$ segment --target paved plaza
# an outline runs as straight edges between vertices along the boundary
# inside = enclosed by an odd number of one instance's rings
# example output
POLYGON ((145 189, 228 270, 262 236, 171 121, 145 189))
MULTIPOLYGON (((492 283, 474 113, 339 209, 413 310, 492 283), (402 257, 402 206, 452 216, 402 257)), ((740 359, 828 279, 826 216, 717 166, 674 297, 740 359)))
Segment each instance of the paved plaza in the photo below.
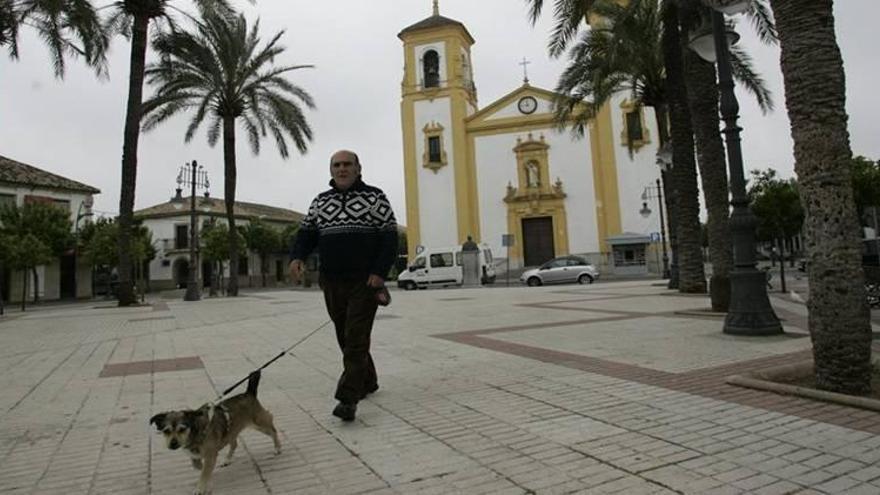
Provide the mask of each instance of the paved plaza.
MULTIPOLYGON (((760 339, 722 335, 722 319, 707 312, 708 298, 670 292, 655 280, 535 288, 451 289, 393 293, 393 305, 381 310, 372 336, 381 389, 359 404, 357 421, 345 424, 330 415, 341 359, 331 327, 323 329, 265 370, 258 394, 279 428, 284 452, 275 457, 269 437, 246 430, 233 463, 214 472, 214 494, 564 494, 569 493, 692 494, 880 493, 880 413, 725 385, 728 375, 811 359, 805 305, 774 295, 773 302, 787 335, 760 339)), ((198 478, 184 453, 168 451, 147 420, 163 410, 198 406, 327 321, 321 293, 314 290, 278 290, 191 302, 155 296, 143 307, 119 308, 102 301, 41 308, 0 318, 0 494, 189 494, 198 478)))

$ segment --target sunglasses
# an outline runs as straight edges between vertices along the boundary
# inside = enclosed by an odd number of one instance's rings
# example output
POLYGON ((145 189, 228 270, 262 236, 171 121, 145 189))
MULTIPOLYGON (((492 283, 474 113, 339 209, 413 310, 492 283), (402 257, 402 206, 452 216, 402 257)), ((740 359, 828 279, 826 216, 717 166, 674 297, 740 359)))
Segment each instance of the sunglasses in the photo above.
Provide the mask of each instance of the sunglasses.
POLYGON ((333 162, 332 165, 334 167, 342 167, 351 166, 355 164, 355 162, 351 161, 340 161, 338 162, 333 162))

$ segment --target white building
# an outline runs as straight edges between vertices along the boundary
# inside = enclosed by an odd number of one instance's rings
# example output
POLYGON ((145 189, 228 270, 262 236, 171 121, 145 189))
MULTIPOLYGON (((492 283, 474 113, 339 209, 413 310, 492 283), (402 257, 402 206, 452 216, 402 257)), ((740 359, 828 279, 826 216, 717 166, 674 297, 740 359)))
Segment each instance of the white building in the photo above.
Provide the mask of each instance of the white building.
MULTIPOLYGON (((152 239, 158 255, 148 265, 148 277, 151 291, 185 287, 189 275, 190 197, 181 197, 179 191, 177 196, 165 203, 156 205, 134 212, 134 217, 152 232, 152 239)), ((234 208, 237 226, 247 226, 252 220, 259 219, 280 232, 289 225, 298 225, 304 215, 295 211, 254 203, 236 202, 234 208)), ((226 224, 225 201, 220 198, 199 197, 196 201, 197 223, 199 230, 212 221, 226 224)), ((258 254, 250 252, 239 261, 239 281, 241 287, 256 287, 262 284, 258 254)), ((273 286, 285 283, 288 270, 287 249, 269 255, 269 270, 266 283, 273 286)), ((204 288, 210 285, 212 265, 202 259, 200 274, 204 288)), ((229 275, 227 265, 224 277, 229 275)))
POLYGON ((409 258, 419 246, 431 247, 459 245, 469 236, 491 247, 497 258, 508 256, 501 236, 513 234, 509 261, 512 266, 535 265, 559 255, 580 254, 616 273, 646 272, 649 264, 655 272, 658 258, 650 243, 651 235, 661 230, 658 211, 645 218, 640 213, 643 189, 661 175, 656 164, 657 136, 653 110, 633 105, 623 93, 602 108, 594 118, 585 137, 575 140, 569 131, 557 131, 552 108, 555 93, 530 85, 528 81, 486 106, 478 106, 471 51, 475 40, 462 23, 439 15, 435 4, 435 14, 402 30, 398 36, 403 41, 404 71, 401 102, 409 258))
MULTIPOLYGON (((97 188, 57 175, 33 166, 0 155, 0 207, 11 203, 20 207, 27 203, 38 202, 50 203, 68 212, 75 231, 90 219, 93 195, 101 193, 97 188)), ((28 298, 32 298, 35 290, 41 300, 83 298, 92 297, 92 278, 91 267, 71 249, 51 264, 37 267, 37 287, 29 273, 28 298)), ((12 302, 21 301, 22 295, 23 273, 4 270, 2 283, 2 297, 4 301, 12 302)))

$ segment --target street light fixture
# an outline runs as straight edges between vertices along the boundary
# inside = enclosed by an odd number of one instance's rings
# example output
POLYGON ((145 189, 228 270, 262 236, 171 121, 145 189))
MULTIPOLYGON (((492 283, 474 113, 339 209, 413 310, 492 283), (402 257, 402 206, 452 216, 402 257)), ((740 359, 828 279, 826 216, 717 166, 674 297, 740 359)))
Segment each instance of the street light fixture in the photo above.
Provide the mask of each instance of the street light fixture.
POLYGON ((654 192, 652 186, 647 186, 644 190, 641 196, 643 202, 642 207, 639 211, 642 217, 646 218, 651 215, 652 211, 648 206, 647 199, 657 199, 660 218, 660 225, 662 260, 663 267, 662 275, 664 279, 670 278, 669 260, 667 249, 664 212, 663 207, 663 193, 660 179, 656 179, 655 188, 654 192))
MULTIPOLYGON (((729 224, 733 240, 734 267, 730 275, 731 299, 723 330, 727 334, 757 336, 782 334, 783 329, 771 306, 767 293, 765 275, 757 270, 755 255, 755 230, 757 221, 749 206, 749 200, 746 193, 740 134, 741 128, 737 125, 739 107, 734 90, 725 20, 723 11, 712 9, 711 16, 719 82, 721 116, 725 124, 724 130, 728 159, 732 211, 729 224)), ((747 8, 749 2, 725 0, 703 0, 719 7, 724 6, 732 7, 736 4, 745 3, 747 8)))
POLYGON ((735 15, 748 11, 751 5, 751 0, 703 0, 704 4, 726 15, 735 15))
POLYGON ((74 233, 73 262, 74 267, 73 272, 73 285, 74 299, 77 299, 78 289, 78 279, 77 275, 78 271, 79 259, 78 247, 79 241, 79 223, 82 218, 93 216, 92 208, 93 206, 93 196, 87 195, 80 204, 77 209, 77 213, 74 224, 74 233))
POLYGON ((184 297, 184 301, 200 301, 200 289, 197 276, 199 268, 198 251, 198 242, 196 208, 196 197, 197 187, 207 191, 209 184, 207 171, 194 160, 182 166, 177 177, 178 192, 183 185, 191 186, 190 211, 190 238, 189 249, 190 267, 188 275, 187 288, 184 297))

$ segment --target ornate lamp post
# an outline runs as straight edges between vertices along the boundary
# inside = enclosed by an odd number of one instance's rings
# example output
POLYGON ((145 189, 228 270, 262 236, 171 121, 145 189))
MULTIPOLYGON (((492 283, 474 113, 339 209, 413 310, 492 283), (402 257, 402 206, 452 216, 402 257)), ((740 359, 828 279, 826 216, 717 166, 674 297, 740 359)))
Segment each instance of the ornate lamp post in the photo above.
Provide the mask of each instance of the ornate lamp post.
POLYGON ((187 288, 184 297, 184 301, 200 301, 200 291, 198 273, 199 268, 196 205, 196 197, 197 187, 208 191, 209 185, 207 171, 194 160, 187 164, 184 164, 180 169, 177 179, 178 189, 183 185, 191 186, 190 211, 190 237, 189 248, 190 268, 188 274, 187 288))
POLYGON ((738 40, 738 36, 727 28, 724 15, 743 12, 749 8, 750 0, 703 0, 711 8, 711 20, 714 54, 707 53, 705 36, 699 36, 699 30, 691 39, 691 48, 710 63, 717 61, 720 95, 720 112, 725 125, 724 130, 729 168, 732 212, 729 223, 733 239, 734 266, 730 275, 731 291, 731 300, 723 331, 727 334, 760 336, 784 333, 782 327, 770 303, 767 293, 765 275, 757 270, 755 256, 755 230, 757 222, 749 206, 749 201, 746 193, 740 134, 741 128, 737 125, 739 107, 734 91, 728 42, 738 40))
POLYGON ((670 276, 669 261, 667 249, 664 212, 663 203, 663 193, 660 179, 658 178, 656 181, 655 189, 648 185, 644 190, 641 197, 644 202, 640 213, 643 217, 647 218, 652 212, 647 203, 647 199, 658 199, 658 208, 660 219, 661 248, 662 254, 662 262, 663 266, 662 277, 667 280, 670 276))

